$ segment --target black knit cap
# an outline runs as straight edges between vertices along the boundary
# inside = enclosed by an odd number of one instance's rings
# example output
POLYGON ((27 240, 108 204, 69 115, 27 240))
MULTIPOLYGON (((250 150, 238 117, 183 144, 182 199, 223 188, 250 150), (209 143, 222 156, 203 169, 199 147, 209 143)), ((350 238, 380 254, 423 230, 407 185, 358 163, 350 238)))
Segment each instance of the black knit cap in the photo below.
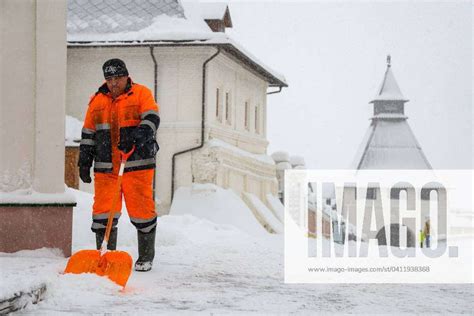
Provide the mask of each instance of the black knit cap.
POLYGON ((121 59, 114 58, 114 59, 107 60, 103 65, 102 67, 105 79, 107 79, 113 77, 128 76, 129 74, 125 64, 121 59))

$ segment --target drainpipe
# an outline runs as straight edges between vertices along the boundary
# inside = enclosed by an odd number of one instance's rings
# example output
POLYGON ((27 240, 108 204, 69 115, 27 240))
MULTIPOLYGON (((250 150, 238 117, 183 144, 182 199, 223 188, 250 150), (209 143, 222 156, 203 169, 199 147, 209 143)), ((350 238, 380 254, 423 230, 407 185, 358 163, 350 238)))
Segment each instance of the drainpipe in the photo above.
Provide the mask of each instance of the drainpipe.
POLYGON ((221 50, 220 47, 217 47, 217 52, 214 54, 203 63, 202 70, 202 107, 201 130, 201 142, 199 146, 190 148, 173 154, 172 161, 172 170, 171 199, 171 203, 173 200, 175 188, 175 171, 176 167, 175 160, 177 156, 199 149, 203 147, 204 145, 205 121, 205 113, 206 109, 205 105, 206 85, 206 70, 207 64, 219 54, 221 50))
MULTIPOLYGON (((154 65, 154 99, 156 103, 157 101, 157 81, 158 67, 156 59, 154 55, 154 46, 150 46, 150 52, 154 65)), ((154 167, 153 178, 153 200, 155 200, 156 182, 156 163, 154 167)))
POLYGON ((279 86, 279 90, 270 92, 267 93, 267 95, 279 93, 282 91, 282 86, 279 86))

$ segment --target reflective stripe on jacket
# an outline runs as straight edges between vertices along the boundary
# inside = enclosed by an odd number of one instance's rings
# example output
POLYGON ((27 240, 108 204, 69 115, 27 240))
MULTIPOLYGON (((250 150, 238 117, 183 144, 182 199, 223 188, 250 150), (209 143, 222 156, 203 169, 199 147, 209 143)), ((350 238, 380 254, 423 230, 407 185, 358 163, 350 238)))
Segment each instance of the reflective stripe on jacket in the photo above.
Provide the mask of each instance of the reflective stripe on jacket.
MULTIPOLYGON (((89 167, 94 163, 94 171, 101 173, 117 173, 120 162, 120 154, 118 148, 119 142, 133 142, 132 133, 139 124, 149 130, 150 140, 156 144, 156 133, 160 120, 157 106, 150 90, 142 85, 133 83, 129 77, 125 92, 115 99, 112 98, 105 83, 101 86, 96 94, 91 99, 86 115, 82 132, 78 165, 89 167)), ((125 166, 125 172, 148 169, 153 169, 155 165, 155 158, 156 152, 149 152, 140 156, 138 152, 134 152, 128 160, 125 166)))

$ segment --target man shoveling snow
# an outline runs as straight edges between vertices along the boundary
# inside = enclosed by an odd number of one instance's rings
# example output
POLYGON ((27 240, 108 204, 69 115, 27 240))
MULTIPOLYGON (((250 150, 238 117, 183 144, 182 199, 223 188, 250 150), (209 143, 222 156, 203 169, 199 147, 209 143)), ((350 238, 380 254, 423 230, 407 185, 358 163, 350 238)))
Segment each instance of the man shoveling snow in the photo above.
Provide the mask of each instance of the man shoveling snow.
POLYGON ((133 82, 129 76, 125 63, 119 59, 110 59, 103 64, 103 72, 106 81, 91 98, 82 130, 79 161, 78 163, 81 180, 86 183, 91 183, 90 170, 94 161, 94 188, 95 192, 93 208, 93 221, 91 229, 96 235, 96 243, 98 251, 104 239, 109 213, 114 212, 112 228, 106 249, 115 250, 117 245, 117 225, 122 205, 121 198, 123 194, 131 222, 136 227, 138 236, 138 250, 139 256, 135 264, 135 271, 147 271, 151 270, 155 253, 155 241, 157 217, 153 196, 153 182, 155 163, 155 156, 159 148, 156 139, 156 134, 160 121, 157 105, 149 89, 142 85, 133 82), (135 150, 126 162, 116 209, 112 210, 112 201, 114 197, 117 183, 121 157, 120 152, 130 152, 134 146, 135 150))

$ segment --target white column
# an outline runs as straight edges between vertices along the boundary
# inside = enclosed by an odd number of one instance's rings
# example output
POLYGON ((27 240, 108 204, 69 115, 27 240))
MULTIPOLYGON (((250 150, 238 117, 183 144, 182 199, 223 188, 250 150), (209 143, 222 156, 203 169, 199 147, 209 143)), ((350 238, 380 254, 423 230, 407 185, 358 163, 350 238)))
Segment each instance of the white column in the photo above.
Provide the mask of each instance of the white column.
POLYGON ((8 192, 20 189, 32 189, 45 193, 64 193, 64 130, 65 108, 66 58, 66 0, 0 0, 0 154, 0 191, 8 192))
POLYGON ((66 42, 66 1, 50 0, 36 0, 36 109, 35 149, 34 180, 33 187, 35 191, 46 193, 64 192, 64 164, 65 106, 67 49, 66 42))
POLYGON ((35 1, 31 0, 18 1, 14 0, 0 0, 0 6, 1 36, 0 41, 1 45, 0 56, 0 142, 0 191, 8 192, 20 189, 26 189, 31 187, 33 175, 34 155, 35 146, 34 139, 35 122, 34 118, 35 112, 35 22, 36 18, 35 9, 35 1))

